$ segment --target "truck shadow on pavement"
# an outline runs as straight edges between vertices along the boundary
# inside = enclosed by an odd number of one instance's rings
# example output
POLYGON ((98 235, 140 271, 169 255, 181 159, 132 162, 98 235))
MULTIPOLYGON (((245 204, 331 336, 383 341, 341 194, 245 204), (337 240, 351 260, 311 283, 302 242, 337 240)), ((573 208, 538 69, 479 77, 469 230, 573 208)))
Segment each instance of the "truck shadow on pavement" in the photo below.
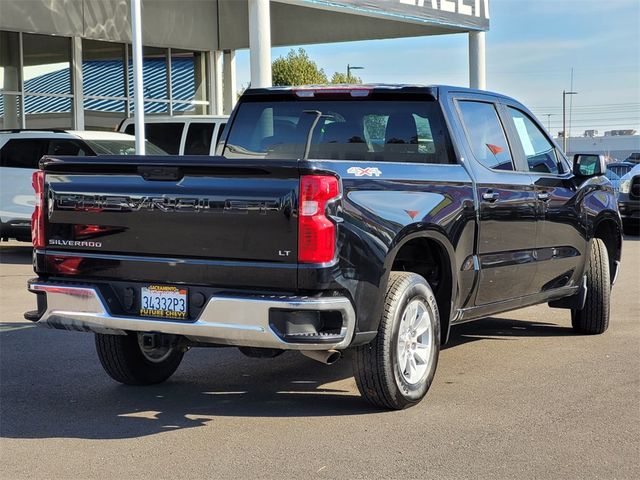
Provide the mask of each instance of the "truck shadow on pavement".
POLYGON ((468 343, 483 340, 492 340, 503 341, 516 340, 523 337, 546 337, 569 336, 576 335, 572 328, 550 323, 540 322, 533 322, 521 320, 488 317, 484 319, 454 326, 452 327, 449 341, 443 348, 443 350, 456 347, 468 343))
MULTIPOLYGON (((0 436, 7 438, 64 438, 111 439, 143 437, 171 430, 193 428, 206 425, 216 427, 216 421, 222 417, 305 417, 374 414, 394 415, 369 406, 359 395, 353 379, 349 354, 334 366, 325 366, 291 351, 273 359, 253 359, 245 357, 233 348, 194 349, 186 354, 183 363, 174 376, 163 384, 146 387, 134 387, 119 385, 110 380, 102 370, 95 354, 92 335, 34 328, 20 328, 0 332, 0 436)), ((450 344, 445 348, 463 348, 466 343, 484 340, 504 340, 517 341, 517 337, 529 337, 571 335, 571 329, 552 324, 491 318, 454 327, 450 344)))

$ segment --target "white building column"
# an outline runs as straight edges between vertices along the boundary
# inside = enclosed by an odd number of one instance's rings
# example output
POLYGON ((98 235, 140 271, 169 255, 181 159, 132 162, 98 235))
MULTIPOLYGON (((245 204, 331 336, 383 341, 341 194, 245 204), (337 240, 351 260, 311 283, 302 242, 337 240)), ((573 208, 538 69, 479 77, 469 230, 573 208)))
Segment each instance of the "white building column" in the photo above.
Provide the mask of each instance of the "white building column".
POLYGON ((257 88, 268 87, 272 86, 271 57, 271 38, 270 9, 269 0, 248 0, 249 20, 250 67, 251 73, 251 88, 257 88))
POLYGON ((210 65, 210 73, 208 77, 208 93, 207 97, 210 103, 210 115, 222 115, 223 109, 223 58, 222 51, 207 51, 208 64, 210 65))
POLYGON ((74 36, 72 39, 72 89, 73 99, 72 103, 73 121, 73 128, 76 130, 85 130, 84 111, 83 80, 82 61, 82 38, 78 36, 74 36))
POLYGON ((485 46, 485 32, 481 31, 469 32, 469 79, 470 87, 473 88, 485 90, 486 88, 486 69, 485 46))
POLYGON ((134 93, 135 150, 137 155, 146 155, 144 112, 144 100, 143 65, 141 19, 141 0, 131 0, 131 6, 132 43, 133 57, 134 93))
POLYGON ((228 116, 232 111, 236 103, 236 99, 237 95, 236 90, 236 65, 235 50, 225 50, 223 56, 223 113, 228 116))

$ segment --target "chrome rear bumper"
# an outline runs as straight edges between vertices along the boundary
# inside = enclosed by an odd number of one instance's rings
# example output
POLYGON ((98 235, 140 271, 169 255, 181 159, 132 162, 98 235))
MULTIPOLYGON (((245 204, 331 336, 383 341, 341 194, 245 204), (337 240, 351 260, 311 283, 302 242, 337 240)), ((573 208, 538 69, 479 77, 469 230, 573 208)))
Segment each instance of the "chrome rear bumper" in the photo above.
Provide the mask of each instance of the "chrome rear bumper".
POLYGON ((204 343, 300 350, 316 350, 345 349, 350 343, 354 334, 356 316, 350 301, 344 297, 256 296, 213 296, 195 321, 177 321, 145 317, 127 317, 111 315, 99 291, 92 287, 33 282, 29 284, 30 292, 46 294, 46 311, 35 321, 37 325, 51 328, 111 334, 124 334, 128 331, 162 333, 184 336, 193 341, 204 343), (339 337, 330 343, 295 343, 283 340, 270 326, 269 313, 271 309, 326 311, 336 311, 340 313, 343 321, 339 337))

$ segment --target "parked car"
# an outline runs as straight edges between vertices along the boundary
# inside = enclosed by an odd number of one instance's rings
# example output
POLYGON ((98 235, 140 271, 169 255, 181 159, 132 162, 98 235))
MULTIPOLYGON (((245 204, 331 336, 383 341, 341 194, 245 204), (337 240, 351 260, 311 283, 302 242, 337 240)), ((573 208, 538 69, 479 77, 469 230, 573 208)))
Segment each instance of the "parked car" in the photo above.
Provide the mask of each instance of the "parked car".
POLYGON ((622 176, 619 183, 620 185, 618 196, 618 203, 620 214, 627 230, 630 231, 635 228, 635 233, 640 233, 637 228, 640 221, 640 164, 636 164, 629 172, 622 176))
POLYGON ((616 194, 619 190, 620 178, 632 169, 636 164, 628 162, 611 162, 606 164, 606 170, 605 174, 612 184, 613 187, 616 194))
MULTIPOLYGON (((36 199, 31 184, 32 173, 38 169, 38 163, 43 155, 67 156, 128 155, 135 153, 134 137, 120 133, 93 131, 37 130, 0 130, 0 238, 4 239, 15 238, 22 241, 31 241, 31 218, 36 199)), ((149 153, 156 155, 166 154, 160 149, 149 144, 149 153)))
POLYGON ((631 154, 626 158, 625 162, 630 162, 635 164, 640 163, 640 152, 635 152, 631 154))
POLYGON ((37 309, 24 315, 41 326, 94 332, 98 356, 107 374, 124 384, 151 384, 164 381, 176 371, 186 351, 199 345, 238 346, 245 355, 268 358, 293 349, 324 363, 335 362, 344 350, 351 348, 355 378, 362 396, 376 406, 399 410, 422 400, 434 378, 441 344, 448 342, 450 326, 539 303, 571 310, 572 328, 580 334, 602 334, 609 326, 610 292, 618 271, 622 244, 621 224, 615 194, 605 174, 604 157, 578 154, 571 165, 538 121, 521 103, 499 94, 454 87, 358 86, 249 89, 243 94, 218 147, 219 156, 188 159, 152 156, 135 158, 136 169, 125 157, 97 158, 87 167, 87 159, 47 157, 33 179, 40 202, 35 214, 34 265, 38 278, 29 281, 29 290, 37 295, 37 309))
MULTIPOLYGON (((175 155, 213 155, 217 144, 220 139, 229 116, 145 116, 145 135, 148 140, 170 154, 175 155)), ((119 131, 133 135, 135 134, 135 118, 127 118, 119 125, 119 131)))

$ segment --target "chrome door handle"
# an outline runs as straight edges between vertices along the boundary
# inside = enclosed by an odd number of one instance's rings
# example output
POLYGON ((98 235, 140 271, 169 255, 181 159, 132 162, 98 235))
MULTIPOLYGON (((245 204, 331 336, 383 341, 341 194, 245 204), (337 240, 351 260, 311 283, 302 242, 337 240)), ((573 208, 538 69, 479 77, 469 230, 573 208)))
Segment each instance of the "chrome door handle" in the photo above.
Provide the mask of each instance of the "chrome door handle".
POLYGON ((537 194, 537 198, 542 201, 546 201, 545 202, 550 200, 551 196, 548 192, 540 192, 538 193, 537 194))
POLYGON ((492 203, 497 201, 499 197, 499 192, 488 191, 482 194, 483 201, 484 200, 492 203))

